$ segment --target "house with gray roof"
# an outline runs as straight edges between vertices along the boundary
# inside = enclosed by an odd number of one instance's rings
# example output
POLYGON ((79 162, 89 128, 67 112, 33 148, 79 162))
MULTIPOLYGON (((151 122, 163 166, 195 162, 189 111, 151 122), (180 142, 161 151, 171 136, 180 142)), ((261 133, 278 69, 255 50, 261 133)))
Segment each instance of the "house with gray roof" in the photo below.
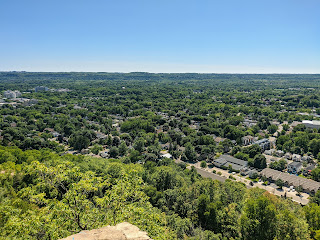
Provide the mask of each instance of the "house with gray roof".
POLYGON ((214 160, 213 163, 215 166, 220 168, 227 169, 231 164, 232 169, 236 171, 239 171, 243 169, 248 166, 248 162, 240 159, 235 158, 229 155, 225 155, 227 154, 220 156, 219 158, 214 160))
POLYGON ((309 162, 311 160, 310 156, 305 156, 307 155, 301 157, 301 161, 309 162))
POLYGON ((301 172, 300 171, 302 170, 302 166, 301 162, 293 162, 289 164, 288 163, 287 169, 288 167, 288 172, 296 174, 295 173, 301 172))
POLYGON ((265 138, 254 142, 253 144, 257 144, 261 147, 262 151, 269 150, 270 148, 270 143, 269 139, 265 138))
POLYGON ((312 170, 316 168, 316 165, 312 164, 309 164, 308 166, 303 169, 303 175, 306 176, 310 175, 312 170))

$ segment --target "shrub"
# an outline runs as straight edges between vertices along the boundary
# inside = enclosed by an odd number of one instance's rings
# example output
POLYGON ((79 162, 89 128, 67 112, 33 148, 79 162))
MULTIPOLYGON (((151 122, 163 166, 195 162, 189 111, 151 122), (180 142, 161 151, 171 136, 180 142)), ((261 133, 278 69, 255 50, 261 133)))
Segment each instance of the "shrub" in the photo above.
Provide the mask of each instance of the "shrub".
POLYGON ((231 175, 229 175, 229 179, 236 180, 236 178, 231 175))
POLYGON ((201 161, 200 166, 202 168, 206 168, 207 166, 207 165, 206 161, 201 161))

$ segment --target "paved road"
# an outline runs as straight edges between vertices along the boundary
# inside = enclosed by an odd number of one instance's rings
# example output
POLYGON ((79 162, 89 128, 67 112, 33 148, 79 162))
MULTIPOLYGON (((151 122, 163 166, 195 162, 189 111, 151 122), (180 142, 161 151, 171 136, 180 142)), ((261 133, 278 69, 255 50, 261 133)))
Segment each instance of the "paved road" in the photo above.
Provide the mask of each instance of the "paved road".
POLYGON ((217 174, 211 173, 207 171, 197 168, 195 168, 198 173, 203 177, 208 178, 212 178, 210 179, 217 180, 223 182, 225 182, 226 179, 228 179, 217 174))
MULTIPOLYGON (((250 181, 242 177, 235 175, 232 176, 235 177, 237 181, 243 182, 246 186, 248 188, 257 187, 265 190, 273 194, 279 196, 283 196, 287 191, 287 197, 298 203, 305 205, 309 202, 309 198, 308 200, 309 195, 304 193, 302 193, 302 195, 304 197, 298 196, 297 197, 295 192, 288 192, 288 188, 282 188, 285 190, 279 190, 271 186, 265 186, 261 184, 263 183, 254 183, 254 186, 250 186, 250 181)), ((213 168, 217 171, 219 171, 223 174, 221 176, 212 172, 213 169, 211 169, 207 168, 206 170, 201 168, 199 163, 188 163, 189 165, 188 167, 190 170, 191 166, 194 166, 196 170, 202 177, 209 178, 223 182, 227 179, 228 179, 229 174, 230 176, 231 174, 224 170, 213 168)), ((182 162, 184 162, 179 159, 175 160, 176 163, 182 162)))
MULTIPOLYGON (((227 178, 214 173, 210 172, 207 171, 202 169, 195 166, 194 166, 197 172, 198 173, 203 177, 208 178, 212 178, 210 179, 217 180, 222 182, 226 182, 225 181, 227 178)), ((185 163, 179 159, 176 159, 175 162, 178 163, 185 163)), ((187 168, 191 169, 191 168, 190 164, 187 168)))

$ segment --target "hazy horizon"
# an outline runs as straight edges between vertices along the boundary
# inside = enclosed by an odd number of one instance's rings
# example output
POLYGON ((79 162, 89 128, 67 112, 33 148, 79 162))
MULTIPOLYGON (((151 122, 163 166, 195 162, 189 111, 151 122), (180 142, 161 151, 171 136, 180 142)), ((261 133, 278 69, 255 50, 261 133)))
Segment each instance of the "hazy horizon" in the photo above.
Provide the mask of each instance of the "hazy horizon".
POLYGON ((162 64, 149 65, 148 67, 137 67, 134 66, 130 67, 125 67, 124 64, 114 63, 114 62, 107 65, 119 65, 112 68, 102 67, 97 67, 97 64, 90 68, 86 63, 85 66, 79 66, 69 69, 71 65, 57 66, 43 67, 39 69, 36 67, 9 69, 4 70, 0 69, 1 72, 14 72, 12 71, 21 72, 92 72, 121 73, 139 72, 158 73, 185 73, 214 74, 320 74, 320 71, 304 70, 306 71, 299 71, 291 69, 283 70, 284 69, 258 68, 255 70, 249 68, 241 67, 231 67, 227 66, 223 67, 197 66, 183 65, 179 64, 170 66, 170 65, 165 66, 161 69, 162 64))

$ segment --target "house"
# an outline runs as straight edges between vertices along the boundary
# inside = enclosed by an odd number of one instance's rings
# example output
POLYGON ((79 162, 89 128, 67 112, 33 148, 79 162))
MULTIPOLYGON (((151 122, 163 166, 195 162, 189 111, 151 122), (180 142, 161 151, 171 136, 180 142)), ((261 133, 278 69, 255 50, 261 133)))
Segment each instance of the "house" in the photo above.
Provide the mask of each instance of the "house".
POLYGON ((226 138, 216 137, 214 140, 218 145, 219 143, 224 141, 225 139, 226 141, 226 138))
POLYGON ((270 182, 274 182, 279 179, 283 180, 285 184, 285 186, 292 186, 296 187, 301 186, 305 192, 309 193, 313 193, 317 192, 320 188, 320 183, 310 179, 300 177, 292 174, 284 173, 283 172, 268 168, 264 168, 260 173, 261 176, 265 176, 270 182))
POLYGON ((275 149, 269 149, 271 150, 266 150, 265 149, 264 154, 272 156, 275 152, 275 149))
POLYGON ((96 137, 99 139, 106 139, 108 136, 105 134, 100 132, 96 132, 96 137))
POLYGON ((251 171, 250 168, 246 167, 242 168, 240 172, 242 176, 244 176, 249 175, 247 174, 251 171))
POLYGON ((292 156, 292 160, 295 161, 299 161, 300 163, 301 159, 301 155, 297 154, 293 154, 292 156))
POLYGON ((302 166, 301 162, 293 162, 289 164, 288 163, 287 169, 288 167, 288 172, 296 174, 295 173, 301 172, 300 171, 302 170, 302 166))
POLYGON ((85 155, 83 154, 89 154, 90 152, 90 150, 88 149, 82 149, 81 152, 81 154, 85 155))
POLYGON ((306 176, 310 175, 312 170, 316 168, 317 167, 313 164, 309 164, 306 168, 303 169, 303 175, 306 176))
POLYGON ((172 155, 169 153, 164 153, 166 154, 162 154, 161 157, 162 158, 168 158, 172 159, 172 155))
POLYGON ((305 162, 309 162, 311 160, 310 156, 304 155, 306 156, 302 156, 301 159, 301 161, 305 162))
POLYGON ((245 146, 252 144, 252 143, 254 139, 254 137, 249 135, 247 136, 242 137, 242 144, 245 146))
POLYGON ((51 133, 53 137, 58 137, 60 134, 58 132, 54 131, 52 132, 51 133))
POLYGON ((105 152, 101 152, 100 155, 102 158, 107 158, 109 155, 108 151, 103 151, 105 152))
POLYGON ((232 169, 236 171, 239 171, 247 167, 249 162, 235 158, 229 155, 224 154, 217 159, 213 160, 213 164, 217 167, 224 169, 227 169, 231 164, 232 169))
POLYGON ((250 179, 251 178, 252 179, 257 177, 258 175, 259 177, 258 172, 258 171, 254 169, 252 171, 251 169, 248 173, 250 179))
POLYGON ((243 125, 247 127, 252 127, 256 125, 257 123, 257 121, 249 119, 244 119, 243 125))
POLYGON ((291 160, 292 158, 292 154, 288 152, 284 155, 284 158, 288 159, 286 160, 291 160))
POLYGON ((283 157, 284 156, 284 152, 281 150, 277 150, 275 153, 275 155, 279 157, 283 157))
POLYGON ((169 150, 170 146, 170 143, 166 143, 164 144, 160 144, 161 148, 164 150, 169 150))
POLYGON ((257 144, 261 147, 262 151, 269 150, 270 148, 270 143, 269 139, 265 138, 254 142, 254 144, 257 144))

